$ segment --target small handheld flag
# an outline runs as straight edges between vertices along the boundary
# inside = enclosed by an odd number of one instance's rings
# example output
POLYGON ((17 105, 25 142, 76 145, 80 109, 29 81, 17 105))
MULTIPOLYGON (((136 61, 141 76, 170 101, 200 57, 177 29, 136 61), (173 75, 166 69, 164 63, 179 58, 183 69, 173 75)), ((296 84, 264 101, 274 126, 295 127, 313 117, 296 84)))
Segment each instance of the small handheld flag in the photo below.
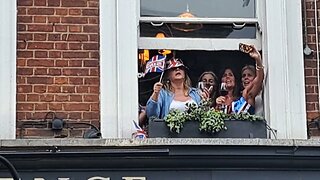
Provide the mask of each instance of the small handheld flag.
POLYGON ((145 74, 151 73, 154 72, 163 72, 165 67, 165 62, 166 56, 160 55, 156 55, 152 57, 146 64, 145 74))
POLYGON ((135 120, 133 120, 133 124, 136 130, 142 130, 142 129, 139 125, 135 120))
POLYGON ((137 122, 133 120, 133 123, 136 130, 137 131, 133 133, 132 136, 133 138, 138 139, 142 139, 140 140, 146 139, 147 135, 146 137, 146 132, 139 126, 137 122))

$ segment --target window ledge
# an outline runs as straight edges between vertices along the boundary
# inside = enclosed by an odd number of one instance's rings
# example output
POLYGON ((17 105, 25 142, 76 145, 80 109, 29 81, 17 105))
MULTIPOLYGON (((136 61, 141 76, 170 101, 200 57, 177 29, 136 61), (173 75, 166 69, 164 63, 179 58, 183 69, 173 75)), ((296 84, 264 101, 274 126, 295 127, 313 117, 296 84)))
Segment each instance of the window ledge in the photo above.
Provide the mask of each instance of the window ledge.
POLYGON ((84 147, 125 147, 148 146, 171 146, 179 145, 198 146, 202 145, 211 146, 272 146, 291 147, 289 146, 299 147, 303 146, 308 147, 320 147, 320 141, 316 139, 303 140, 295 139, 261 139, 255 138, 256 139, 221 138, 149 138, 145 140, 139 140, 124 138, 123 139, 119 138, 120 139, 55 139, 30 139, 8 140, 0 140, 1 148, 8 148, 47 147, 51 147, 55 146, 62 147, 78 148, 80 149, 84 147))

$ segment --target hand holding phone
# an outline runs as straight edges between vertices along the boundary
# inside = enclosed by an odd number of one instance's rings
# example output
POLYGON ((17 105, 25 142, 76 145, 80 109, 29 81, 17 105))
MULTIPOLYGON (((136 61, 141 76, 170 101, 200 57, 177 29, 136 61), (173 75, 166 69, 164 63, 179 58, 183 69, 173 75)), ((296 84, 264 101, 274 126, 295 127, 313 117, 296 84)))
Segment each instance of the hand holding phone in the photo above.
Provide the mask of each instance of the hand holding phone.
POLYGON ((243 43, 239 43, 239 49, 240 51, 245 53, 249 53, 253 51, 253 47, 250 45, 245 44, 243 43))

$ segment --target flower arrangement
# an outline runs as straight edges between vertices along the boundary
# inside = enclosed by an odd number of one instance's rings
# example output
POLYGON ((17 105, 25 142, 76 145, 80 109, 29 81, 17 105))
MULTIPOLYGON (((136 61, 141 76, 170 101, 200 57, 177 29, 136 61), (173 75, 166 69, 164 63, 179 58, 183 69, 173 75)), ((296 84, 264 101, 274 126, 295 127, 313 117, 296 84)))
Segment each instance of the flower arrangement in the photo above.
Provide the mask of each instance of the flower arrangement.
POLYGON ((230 114, 226 114, 220 111, 210 108, 211 101, 202 101, 198 106, 195 104, 190 104, 192 103, 187 104, 187 111, 171 110, 167 116, 164 119, 171 132, 180 133, 182 129, 185 122, 190 121, 199 121, 199 130, 209 133, 214 133, 218 132, 222 130, 228 130, 224 122, 226 120, 235 120, 233 119, 242 120, 255 121, 259 120, 263 120, 263 118, 259 116, 253 115, 248 114, 250 113, 230 114))

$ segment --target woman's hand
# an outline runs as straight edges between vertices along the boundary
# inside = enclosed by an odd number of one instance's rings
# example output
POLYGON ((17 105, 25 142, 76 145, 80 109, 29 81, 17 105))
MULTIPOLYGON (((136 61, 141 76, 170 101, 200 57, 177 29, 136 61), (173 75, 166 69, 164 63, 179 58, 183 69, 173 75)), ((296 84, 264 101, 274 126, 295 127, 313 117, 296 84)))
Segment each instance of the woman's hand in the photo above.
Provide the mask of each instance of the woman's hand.
POLYGON ((226 100, 225 96, 219 96, 216 100, 216 104, 219 105, 224 105, 225 104, 225 100, 226 100))
POLYGON ((219 96, 216 100, 216 109, 218 110, 222 110, 225 105, 226 97, 224 96, 219 96))
MULTIPOLYGON (((252 45, 250 45, 253 49, 249 54, 249 56, 256 60, 256 61, 260 61, 259 63, 261 63, 261 57, 261 56, 258 50, 252 45)), ((261 64, 260 64, 258 65, 263 65, 261 64)))
POLYGON ((213 89, 212 85, 209 89, 205 87, 203 88, 200 94, 200 95, 203 100, 208 100, 211 96, 211 94, 213 89))
POLYGON ((153 90, 153 94, 151 96, 152 100, 156 101, 157 102, 158 101, 158 97, 161 90, 163 86, 164 85, 160 82, 158 82, 154 84, 153 90))
POLYGON ((161 82, 157 82, 156 84, 155 82, 153 89, 154 93, 159 94, 160 90, 162 89, 163 85, 161 82))

